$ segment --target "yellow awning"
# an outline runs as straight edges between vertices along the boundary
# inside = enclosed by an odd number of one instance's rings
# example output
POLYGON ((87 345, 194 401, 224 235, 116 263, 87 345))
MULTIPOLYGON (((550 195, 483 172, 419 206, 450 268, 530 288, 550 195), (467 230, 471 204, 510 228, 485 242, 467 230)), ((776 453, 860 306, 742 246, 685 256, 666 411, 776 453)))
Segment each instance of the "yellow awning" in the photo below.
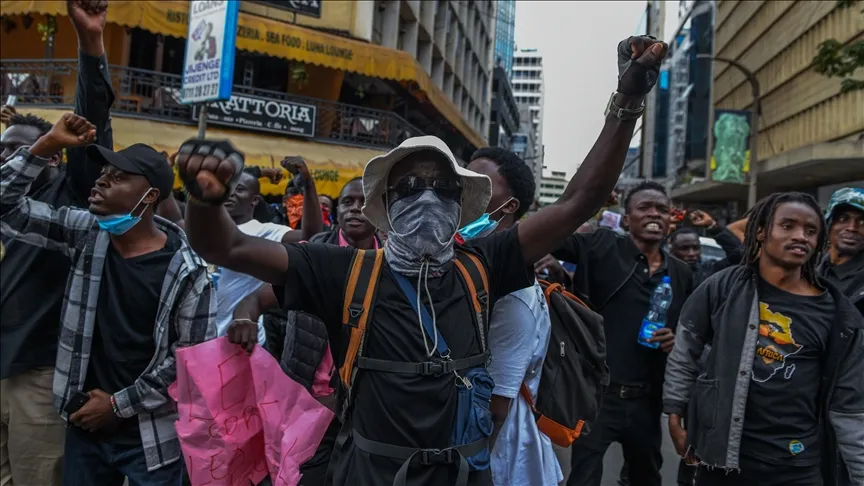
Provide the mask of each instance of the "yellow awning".
MULTIPOLYGON (((238 23, 237 48, 269 55, 390 80, 415 82, 441 114, 471 143, 479 148, 487 145, 483 138, 462 118, 461 113, 443 92, 438 88, 425 71, 408 53, 358 41, 240 12, 238 23)), ((106 21, 132 27, 138 27, 155 33, 182 38, 187 36, 188 1, 179 0, 145 1, 111 0, 106 21)), ((66 15, 66 2, 61 0, 1 0, 0 5, 0 14, 9 15, 31 12, 54 15, 66 15)))
MULTIPOLYGON (((245 156, 246 164, 263 167, 278 167, 282 157, 300 155, 306 160, 315 180, 318 192, 335 198, 345 183, 353 178, 361 176, 366 163, 372 158, 385 152, 333 144, 326 144, 294 138, 214 127, 207 128, 207 137, 211 139, 229 139, 245 156)), ((119 150, 136 143, 144 143, 159 151, 174 153, 185 140, 196 136, 198 130, 195 126, 128 118, 113 117, 112 122, 114 137, 114 149, 119 150)), ((284 171, 283 178, 279 185, 274 185, 267 180, 262 179, 261 190, 264 195, 283 195, 288 181, 288 174, 284 171)), ((30 109, 26 111, 53 123, 67 110, 52 109, 30 109)), ((182 187, 179 178, 175 182, 175 190, 182 187)))

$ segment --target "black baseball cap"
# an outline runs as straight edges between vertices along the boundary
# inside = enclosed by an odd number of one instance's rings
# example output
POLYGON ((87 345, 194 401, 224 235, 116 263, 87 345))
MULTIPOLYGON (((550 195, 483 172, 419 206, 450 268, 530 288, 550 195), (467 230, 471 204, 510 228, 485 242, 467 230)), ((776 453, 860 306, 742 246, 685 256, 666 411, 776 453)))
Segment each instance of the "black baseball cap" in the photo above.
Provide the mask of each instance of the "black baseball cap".
POLYGON ((159 190, 161 200, 165 199, 171 193, 174 183, 174 173, 164 155, 148 145, 142 144, 135 144, 116 152, 97 145, 93 144, 86 148, 86 155, 101 165, 110 165, 127 173, 144 176, 153 187, 159 190))

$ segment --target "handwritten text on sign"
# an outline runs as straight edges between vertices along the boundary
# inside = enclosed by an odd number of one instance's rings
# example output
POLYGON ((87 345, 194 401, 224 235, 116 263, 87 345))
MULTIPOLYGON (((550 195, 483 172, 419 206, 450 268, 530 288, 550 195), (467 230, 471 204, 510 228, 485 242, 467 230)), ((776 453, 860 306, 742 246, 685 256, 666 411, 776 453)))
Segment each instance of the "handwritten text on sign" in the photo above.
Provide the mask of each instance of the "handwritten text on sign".
POLYGON ((258 346, 250 356, 223 337, 203 344, 177 350, 177 381, 170 391, 178 402, 179 419, 175 425, 193 486, 228 486, 258 484, 268 473, 275 486, 296 486, 300 480, 299 465, 312 457, 334 415, 312 397, 303 387, 286 376, 272 357, 258 346))

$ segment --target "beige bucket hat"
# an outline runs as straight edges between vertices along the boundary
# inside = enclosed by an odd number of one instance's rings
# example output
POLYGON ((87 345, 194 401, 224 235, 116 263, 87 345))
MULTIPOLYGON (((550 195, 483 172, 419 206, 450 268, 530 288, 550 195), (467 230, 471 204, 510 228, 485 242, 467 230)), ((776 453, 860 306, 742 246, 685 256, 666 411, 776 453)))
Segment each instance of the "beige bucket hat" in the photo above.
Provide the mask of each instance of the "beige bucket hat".
POLYGON ((371 159, 366 165, 362 178, 365 204, 362 210, 369 222, 379 230, 391 231, 389 220, 383 197, 387 188, 389 174, 394 165, 411 153, 426 150, 436 151, 444 155, 461 181, 462 188, 461 203, 461 226, 474 221, 484 213, 491 197, 491 181, 487 176, 470 171, 460 166, 452 152, 442 140, 434 136, 411 137, 386 154, 371 159))

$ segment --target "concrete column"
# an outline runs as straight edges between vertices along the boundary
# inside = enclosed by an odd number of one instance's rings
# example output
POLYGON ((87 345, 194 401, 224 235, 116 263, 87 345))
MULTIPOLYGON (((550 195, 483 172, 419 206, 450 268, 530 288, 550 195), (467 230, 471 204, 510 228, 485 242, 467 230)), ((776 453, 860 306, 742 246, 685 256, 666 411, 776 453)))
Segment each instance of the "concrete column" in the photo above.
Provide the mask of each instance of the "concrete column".
POLYGON ((436 14, 436 10, 438 2, 434 0, 421 1, 420 10, 421 23, 428 32, 434 37, 435 33, 434 31, 435 27, 436 14))
POLYGON ((131 53, 131 30, 128 28, 124 28, 123 31, 124 34, 122 47, 121 66, 129 66, 130 57, 131 53))
POLYGON ((420 41, 417 45, 417 58, 419 62, 423 67, 426 72, 432 76, 433 64, 432 58, 433 54, 433 47, 431 42, 427 41, 420 41))
POLYGON ((454 72, 456 72, 458 64, 459 47, 461 43, 460 39, 459 28, 454 23, 455 19, 451 17, 447 24, 448 26, 446 49, 446 53, 445 58, 450 65, 454 72))
POLYGON ((420 17, 421 4, 421 0, 406 0, 405 3, 411 10, 415 19, 420 17))
POLYGON ((435 4, 435 17, 433 31, 434 41, 438 46, 440 51, 446 55, 447 48, 446 46, 448 30, 448 21, 450 8, 446 1, 437 1, 435 4))
POLYGON ((381 14, 382 18, 382 45, 389 48, 398 49, 400 23, 399 18, 400 0, 386 0, 386 6, 384 10, 381 14))
POLYGON ((401 36, 402 40, 401 45, 401 50, 405 51, 415 58, 418 58, 418 45, 419 23, 416 21, 410 21, 408 24, 402 24, 406 30, 401 36))
POLYGON ((439 59, 433 59, 432 64, 432 69, 431 76, 433 80, 439 88, 444 89, 444 66, 445 62, 443 58, 439 59))
POLYGON ((164 56, 164 37, 161 35, 157 35, 157 42, 155 54, 154 59, 154 67, 156 72, 162 72, 162 68, 164 56))

